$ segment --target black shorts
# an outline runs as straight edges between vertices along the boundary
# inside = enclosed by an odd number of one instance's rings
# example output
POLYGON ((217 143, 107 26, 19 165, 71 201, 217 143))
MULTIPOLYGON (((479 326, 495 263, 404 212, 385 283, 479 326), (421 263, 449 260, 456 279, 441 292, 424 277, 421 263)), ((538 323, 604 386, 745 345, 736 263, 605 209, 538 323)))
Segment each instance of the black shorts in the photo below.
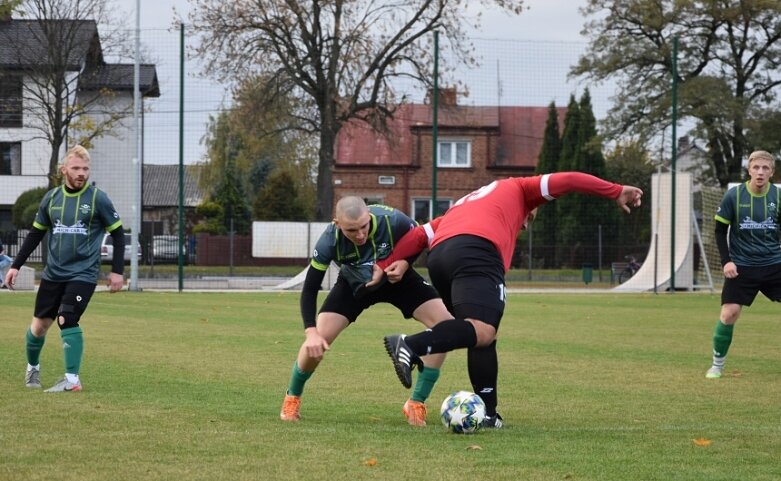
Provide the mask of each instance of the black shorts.
POLYGON ((435 246, 429 253, 427 263, 432 283, 442 297, 446 306, 456 318, 475 318, 487 323, 498 329, 505 307, 506 296, 504 264, 494 244, 484 238, 468 235, 461 235, 446 240, 435 246))
POLYGON ((351 288, 346 280, 340 275, 320 308, 320 312, 332 312, 344 315, 352 324, 365 309, 375 304, 383 302, 392 304, 400 310, 405 318, 411 318, 414 312, 419 306, 428 301, 440 297, 435 289, 422 278, 415 270, 410 267, 399 282, 395 283, 386 282, 382 287, 358 299, 354 296, 351 288))
POLYGON ((732 279, 727 278, 724 283, 721 296, 721 304, 737 304, 748 306, 752 304, 758 292, 762 292, 770 301, 781 302, 781 263, 767 266, 737 266, 738 276, 732 279))
POLYGON ((42 280, 39 287, 36 297, 34 316, 38 318, 46 318, 55 319, 60 307, 64 300, 72 302, 77 323, 86 308, 97 285, 80 281, 61 282, 57 282, 42 280))

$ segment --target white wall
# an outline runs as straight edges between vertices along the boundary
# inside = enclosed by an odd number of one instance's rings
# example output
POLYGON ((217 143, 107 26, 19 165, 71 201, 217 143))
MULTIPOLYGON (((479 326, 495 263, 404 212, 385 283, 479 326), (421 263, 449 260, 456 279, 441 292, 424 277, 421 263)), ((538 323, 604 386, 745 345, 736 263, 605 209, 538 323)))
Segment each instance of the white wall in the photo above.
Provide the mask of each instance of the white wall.
POLYGON ((306 258, 311 257, 314 245, 330 222, 279 222, 257 221, 253 223, 252 234, 252 257, 271 258, 306 258))

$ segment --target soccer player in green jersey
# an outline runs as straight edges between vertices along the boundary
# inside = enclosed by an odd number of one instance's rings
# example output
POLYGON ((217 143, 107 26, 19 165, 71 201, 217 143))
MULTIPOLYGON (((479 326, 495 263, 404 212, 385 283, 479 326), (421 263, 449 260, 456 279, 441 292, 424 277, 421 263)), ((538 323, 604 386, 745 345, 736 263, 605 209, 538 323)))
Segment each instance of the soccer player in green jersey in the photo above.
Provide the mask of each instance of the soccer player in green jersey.
POLYGON ((76 146, 67 151, 60 169, 64 184, 47 192, 43 198, 33 224, 5 278, 6 285, 13 289, 18 271, 48 232, 48 258, 37 293, 33 318, 26 335, 26 349, 28 364, 24 383, 29 388, 41 388, 39 360, 47 332, 56 317, 64 348, 65 376, 45 392, 74 392, 82 389, 79 373, 84 345, 82 330, 78 324, 96 287, 100 268, 100 247, 104 231, 111 232, 114 244, 112 271, 108 277, 108 286, 112 293, 123 288, 124 252, 124 232, 120 218, 108 196, 88 182, 90 173, 90 154, 82 146, 76 146))
MULTIPOLYGON (((300 308, 304 326, 305 338, 298 352, 280 414, 282 421, 299 421, 301 397, 305 385, 339 334, 359 317, 364 310, 377 303, 390 303, 399 309, 406 319, 412 317, 429 327, 449 313, 435 289, 410 267, 408 260, 399 260, 400 275, 391 282, 382 283, 365 293, 365 284, 372 278, 373 266, 378 260, 387 258, 398 240, 418 224, 397 209, 380 205, 367 206, 360 197, 349 196, 339 200, 336 206, 335 219, 325 230, 316 243, 301 293, 300 308), (315 318, 317 295, 330 262, 340 265, 340 273, 315 318)), ((438 378, 444 354, 421 357, 424 364, 413 393, 401 409, 410 425, 423 426, 426 422, 426 400, 438 378)))
POLYGON ((771 182, 774 171, 775 161, 772 155, 765 151, 755 151, 749 156, 748 169, 750 180, 732 188, 727 191, 716 213, 716 239, 725 278, 721 296, 721 314, 714 331, 712 365, 705 374, 708 379, 721 378, 727 353, 732 340, 734 326, 740 315, 743 306, 750 306, 759 291, 772 301, 781 302, 781 248, 779 234, 779 204, 781 200, 781 190, 771 182))

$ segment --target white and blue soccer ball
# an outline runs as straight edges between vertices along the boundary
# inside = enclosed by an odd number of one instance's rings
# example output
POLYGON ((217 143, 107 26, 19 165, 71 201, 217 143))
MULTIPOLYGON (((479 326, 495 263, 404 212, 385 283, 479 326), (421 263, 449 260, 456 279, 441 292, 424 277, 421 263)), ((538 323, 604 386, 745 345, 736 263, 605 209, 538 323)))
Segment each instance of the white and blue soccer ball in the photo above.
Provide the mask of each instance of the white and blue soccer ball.
POLYGON ((476 432, 480 427, 482 422, 485 418, 486 410, 484 402, 477 394, 466 391, 458 391, 449 395, 442 404, 441 411, 441 419, 444 425, 450 430, 455 433, 468 434, 476 432))

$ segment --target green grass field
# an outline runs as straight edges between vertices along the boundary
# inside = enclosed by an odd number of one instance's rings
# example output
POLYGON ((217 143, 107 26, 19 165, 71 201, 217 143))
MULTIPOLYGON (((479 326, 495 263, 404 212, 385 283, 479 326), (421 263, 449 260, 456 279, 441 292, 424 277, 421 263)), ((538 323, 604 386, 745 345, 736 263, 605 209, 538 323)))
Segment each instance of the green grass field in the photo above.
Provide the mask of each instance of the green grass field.
MULTIPOLYGON (((403 320, 391 307, 377 306, 366 312, 335 344, 305 390, 301 423, 282 423, 277 416, 302 333, 295 293, 96 293, 82 322, 86 347, 81 376, 85 391, 71 394, 46 394, 24 388, 24 334, 31 316, 34 294, 1 292, 0 327, 0 479, 5 480, 455 480, 687 480, 781 480, 781 369, 779 308, 762 298, 746 311, 738 324, 724 379, 704 380, 710 357, 711 334, 719 308, 718 294, 631 295, 595 294, 511 294, 500 332, 500 409, 508 427, 468 436, 447 433, 438 421, 439 404, 451 390, 469 389, 464 351, 452 353, 430 401, 429 425, 422 429, 408 426, 399 409, 409 394, 398 382, 382 345, 383 334, 419 331, 419 323, 403 320)), ((62 346, 55 326, 42 353, 42 380, 46 388, 62 374, 62 346)))

